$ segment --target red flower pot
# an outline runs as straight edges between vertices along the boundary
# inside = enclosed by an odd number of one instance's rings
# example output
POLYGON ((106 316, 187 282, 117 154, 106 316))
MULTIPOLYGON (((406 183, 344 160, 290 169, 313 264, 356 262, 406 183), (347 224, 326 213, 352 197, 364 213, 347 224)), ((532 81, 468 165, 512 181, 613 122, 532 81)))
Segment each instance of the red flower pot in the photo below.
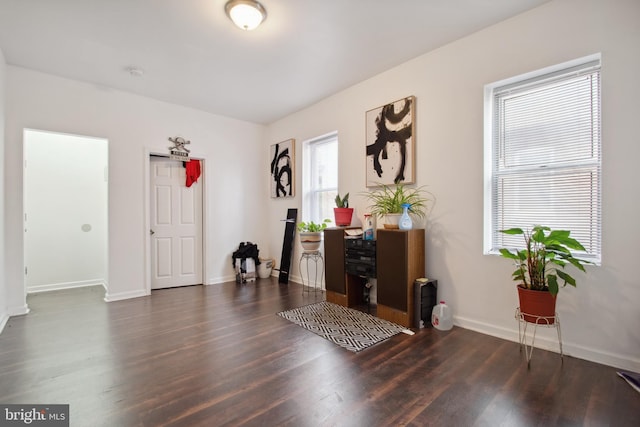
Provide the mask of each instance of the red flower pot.
POLYGON ((347 226, 351 225, 351 222, 354 208, 334 208, 334 212, 335 222, 336 226, 347 226))
POLYGON ((525 321, 532 323, 547 325, 551 325, 555 323, 555 317, 556 297, 547 291, 531 290, 526 288, 521 285, 517 286, 520 304, 519 310, 525 321))

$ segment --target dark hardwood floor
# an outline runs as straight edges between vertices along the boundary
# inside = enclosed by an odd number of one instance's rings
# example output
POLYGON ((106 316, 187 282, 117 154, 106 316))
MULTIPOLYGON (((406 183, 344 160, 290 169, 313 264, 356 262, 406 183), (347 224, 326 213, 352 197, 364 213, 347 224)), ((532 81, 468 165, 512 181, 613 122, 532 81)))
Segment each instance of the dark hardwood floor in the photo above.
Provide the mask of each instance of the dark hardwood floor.
POLYGON ((380 425, 447 426, 637 426, 640 419, 640 395, 617 376, 613 368, 565 356, 563 364, 558 354, 535 349, 530 370, 517 344, 455 327, 447 333, 431 329, 420 330, 413 336, 401 334, 360 353, 349 352, 277 316, 277 312, 321 300, 323 296, 303 295, 299 284, 279 285, 274 277, 243 285, 232 283, 154 291, 151 297, 108 303, 102 301, 104 290, 96 287, 29 295, 30 315, 11 318, 0 337, 0 403, 70 404, 71 426, 214 426, 233 425, 266 426, 376 426, 380 425))

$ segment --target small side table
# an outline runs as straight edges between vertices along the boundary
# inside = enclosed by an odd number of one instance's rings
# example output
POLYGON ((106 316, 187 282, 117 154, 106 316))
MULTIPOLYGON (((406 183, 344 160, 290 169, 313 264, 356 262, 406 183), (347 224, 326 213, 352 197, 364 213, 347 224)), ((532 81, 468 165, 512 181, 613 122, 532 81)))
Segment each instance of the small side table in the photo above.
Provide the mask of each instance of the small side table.
POLYGON ((539 316, 521 312, 519 306, 515 313, 515 317, 519 325, 519 340, 521 348, 524 347, 529 367, 532 356, 536 334, 538 326, 548 328, 556 328, 557 332, 561 361, 563 360, 563 353, 561 335, 560 319, 557 313, 553 316, 539 316), (530 344, 527 343, 527 325, 532 324, 534 329, 530 344), (527 319, 525 321, 525 314, 527 319))
POLYGON ((324 272, 324 260, 321 251, 311 251, 309 252, 303 252, 299 262, 299 269, 303 287, 303 295, 305 291, 310 292, 311 288, 313 287, 315 293, 323 291, 322 287, 322 283, 324 272), (314 263, 315 271, 313 278, 311 282, 310 263, 314 263), (305 275, 302 270, 303 261, 306 263, 306 283, 305 280, 305 275))

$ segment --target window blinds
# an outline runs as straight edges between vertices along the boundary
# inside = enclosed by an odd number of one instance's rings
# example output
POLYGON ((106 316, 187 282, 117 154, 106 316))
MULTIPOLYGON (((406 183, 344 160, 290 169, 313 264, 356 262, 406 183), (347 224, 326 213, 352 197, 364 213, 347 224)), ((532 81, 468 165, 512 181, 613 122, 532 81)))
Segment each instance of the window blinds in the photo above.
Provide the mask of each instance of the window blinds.
POLYGON ((600 260, 600 181, 601 173, 600 148, 601 144, 600 125, 600 70, 598 61, 514 84, 496 88, 493 93, 493 151, 492 200, 493 248, 522 246, 522 236, 505 235, 497 231, 514 227, 530 227, 537 224, 567 230, 586 247, 586 256, 600 260))
POLYGON ((309 183, 307 191, 307 196, 308 202, 307 207, 308 218, 313 221, 317 222, 321 222, 326 218, 332 219, 338 185, 338 140, 337 133, 333 133, 310 141, 305 144, 309 152, 309 161, 308 168, 302 172, 308 175, 304 181, 309 183))

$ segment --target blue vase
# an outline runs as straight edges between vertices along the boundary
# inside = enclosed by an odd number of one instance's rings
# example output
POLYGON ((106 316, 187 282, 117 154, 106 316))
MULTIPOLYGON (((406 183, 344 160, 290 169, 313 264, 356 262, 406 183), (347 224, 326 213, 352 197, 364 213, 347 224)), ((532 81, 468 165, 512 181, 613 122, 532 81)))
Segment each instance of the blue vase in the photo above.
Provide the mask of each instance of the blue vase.
POLYGON ((404 203, 406 204, 402 204, 403 212, 400 218, 398 223, 399 229, 404 230, 409 230, 413 228, 413 226, 411 218, 408 213, 408 210, 410 206, 410 204, 404 203))

